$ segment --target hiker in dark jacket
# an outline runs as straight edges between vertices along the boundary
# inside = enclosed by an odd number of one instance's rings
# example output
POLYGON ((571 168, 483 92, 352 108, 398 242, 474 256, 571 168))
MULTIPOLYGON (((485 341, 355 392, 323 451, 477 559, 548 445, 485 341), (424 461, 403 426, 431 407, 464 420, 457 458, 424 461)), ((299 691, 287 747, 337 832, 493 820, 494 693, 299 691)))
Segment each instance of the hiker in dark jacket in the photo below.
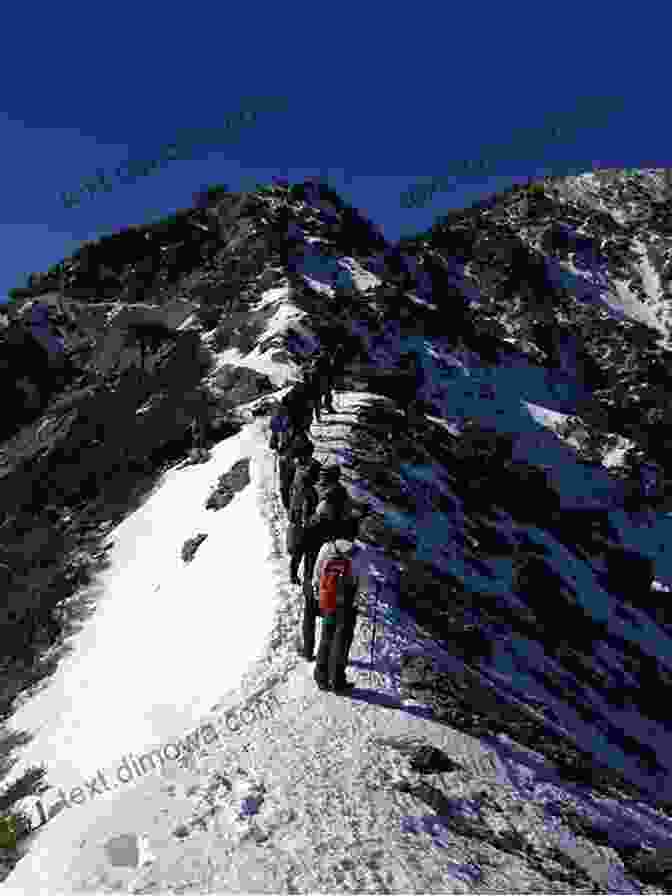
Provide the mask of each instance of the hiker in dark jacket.
POLYGON ((323 364, 322 377, 321 384, 324 403, 323 407, 330 413, 334 413, 333 400, 333 396, 334 382, 336 374, 335 359, 335 353, 332 351, 327 354, 323 364))
POLYGON ((269 442, 269 448, 276 452, 281 497, 286 510, 288 506, 289 498, 290 475, 289 462, 285 456, 291 442, 295 435, 287 407, 286 395, 271 421, 271 436, 269 442))
POLYGON ((298 382, 287 396, 287 404, 288 410, 293 426, 297 429, 308 431, 312 422, 312 391, 309 383, 305 382, 298 382))
POLYGON ((317 360, 314 356, 308 363, 305 372, 305 381, 311 409, 311 422, 312 420, 312 412, 314 412, 316 422, 320 422, 320 408, 321 404, 320 383, 320 375, 317 360))
POLYGON ((320 689, 342 692, 354 687, 352 683, 347 681, 345 672, 354 635, 357 614, 356 599, 358 593, 366 592, 368 585, 368 578, 362 553, 354 544, 354 538, 338 538, 324 544, 320 551, 313 574, 313 587, 318 597, 318 607, 322 575, 331 560, 345 558, 349 560, 350 571, 345 580, 346 591, 344 603, 336 608, 334 613, 322 615, 321 636, 314 674, 314 678, 320 689))
POLYGON ((291 429, 283 447, 279 452, 279 473, 281 498, 285 510, 289 511, 291 490, 295 469, 295 462, 298 457, 302 456, 313 446, 305 432, 299 429, 291 429))
POLYGON ((332 386, 333 386, 335 378, 342 376, 344 370, 346 355, 346 349, 343 342, 339 342, 334 351, 332 357, 332 386))
POLYGON ((347 491, 340 482, 340 466, 334 465, 322 469, 317 485, 318 495, 320 499, 314 514, 308 522, 304 532, 304 552, 305 550, 303 588, 305 597, 313 597, 312 580, 313 569, 320 549, 326 540, 339 533, 339 528, 349 509, 349 497, 347 491))
MULTIPOLYGON (((311 460, 297 469, 290 513, 290 518, 297 529, 290 566, 290 573, 293 584, 298 584, 298 568, 305 555, 305 528, 316 508, 318 501, 318 495, 314 485, 320 471, 320 465, 311 460)), ((310 590, 304 588, 304 610, 302 627, 303 639, 301 654, 308 662, 312 661, 314 656, 317 607, 310 590)), ((307 573, 304 565, 304 578, 307 573)))
POLYGON ((269 443, 269 447, 273 450, 278 451, 290 427, 290 420, 287 408, 286 397, 281 402, 279 408, 273 416, 270 424, 272 433, 269 443))
POLYGON ((321 470, 321 465, 311 457, 313 452, 307 452, 296 461, 290 497, 290 505, 288 513, 289 522, 292 528, 291 549, 288 543, 288 551, 291 557, 290 566, 290 582, 296 585, 300 584, 298 577, 298 569, 304 555, 304 533, 306 525, 316 510, 319 498, 315 486, 321 470))
POLYGON ((333 378, 332 360, 326 350, 322 350, 312 362, 310 369, 311 384, 316 416, 316 421, 320 421, 319 413, 322 408, 330 412, 334 412, 332 400, 333 378))

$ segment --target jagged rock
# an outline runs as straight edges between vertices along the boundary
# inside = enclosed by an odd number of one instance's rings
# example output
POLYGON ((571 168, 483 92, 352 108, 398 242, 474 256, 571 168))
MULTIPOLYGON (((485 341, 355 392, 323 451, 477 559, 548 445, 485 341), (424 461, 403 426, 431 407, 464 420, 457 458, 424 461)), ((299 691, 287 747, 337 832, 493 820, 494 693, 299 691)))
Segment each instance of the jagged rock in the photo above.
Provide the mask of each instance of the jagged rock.
POLYGON ((225 405, 231 407, 249 402, 256 398, 263 392, 268 391, 270 383, 267 378, 262 376, 256 371, 250 368, 225 364, 221 366, 213 378, 213 386, 222 394, 226 394, 225 405))
POLYGON ((221 476, 216 487, 206 500, 206 509, 218 510, 227 506, 237 493, 247 486, 250 481, 249 468, 250 458, 243 458, 235 463, 229 471, 221 476))
POLYGON ((435 774, 453 771, 459 768, 459 765, 455 762, 445 753, 441 750, 431 745, 424 745, 417 748, 411 756, 410 761, 411 769, 416 772, 422 774, 435 774))
POLYGON ((207 538, 207 534, 200 533, 196 536, 189 539, 184 543, 181 554, 183 562, 187 563, 192 561, 196 551, 202 542, 207 538))
POLYGON ((115 867, 122 867, 137 868, 139 858, 138 839, 137 834, 123 834, 108 840, 105 845, 105 851, 111 865, 115 867))
POLYGON ((666 846, 651 850, 641 850, 631 857, 627 863, 630 869, 644 882, 660 886, 665 885, 669 887, 672 883, 672 847, 666 846))

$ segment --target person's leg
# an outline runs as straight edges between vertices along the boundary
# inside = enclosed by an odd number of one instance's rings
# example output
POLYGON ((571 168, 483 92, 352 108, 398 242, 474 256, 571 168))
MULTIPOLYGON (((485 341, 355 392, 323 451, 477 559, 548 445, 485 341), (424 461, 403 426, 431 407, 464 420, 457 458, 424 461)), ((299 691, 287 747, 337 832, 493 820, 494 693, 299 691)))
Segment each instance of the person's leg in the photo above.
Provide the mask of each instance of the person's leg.
POLYGON ((334 633, 331 643, 328 659, 328 678, 330 686, 338 688, 343 685, 345 681, 345 667, 346 661, 344 657, 349 628, 348 621, 348 615, 344 612, 339 612, 337 615, 334 633))
POLYGON ((326 387, 325 394, 325 408, 329 413, 334 413, 335 411, 333 404, 333 381, 329 380, 326 387))
POLYGON ((330 660, 330 681, 335 688, 343 686, 346 682, 346 671, 349 660, 349 655, 354 637, 357 614, 356 606, 346 610, 335 634, 330 660))
POLYGON ((329 669, 332 646, 336 628, 336 620, 333 615, 328 617, 322 617, 320 638, 320 642, 314 672, 314 681, 321 687, 329 687, 329 669))
POLYGON ((304 592, 304 611, 302 631, 303 637, 303 642, 302 649, 304 658, 311 662, 313 658, 315 650, 316 620, 317 622, 316 603, 312 596, 305 596, 304 592))
POLYGON ((304 572, 303 585, 304 595, 313 594, 312 583, 312 577, 317 557, 319 550, 315 550, 314 546, 310 546, 305 549, 304 562, 304 572))
POLYGON ((348 617, 345 642, 344 647, 344 668, 348 666, 349 657, 355 633, 357 617, 357 611, 356 607, 353 607, 348 617))
POLYGON ((290 556, 290 580, 292 584, 299 584, 298 575, 298 571, 301 559, 301 555, 295 550, 290 556))
POLYGON ((282 503, 286 511, 289 509, 290 497, 290 462, 285 458, 280 456, 279 465, 280 487, 282 503))

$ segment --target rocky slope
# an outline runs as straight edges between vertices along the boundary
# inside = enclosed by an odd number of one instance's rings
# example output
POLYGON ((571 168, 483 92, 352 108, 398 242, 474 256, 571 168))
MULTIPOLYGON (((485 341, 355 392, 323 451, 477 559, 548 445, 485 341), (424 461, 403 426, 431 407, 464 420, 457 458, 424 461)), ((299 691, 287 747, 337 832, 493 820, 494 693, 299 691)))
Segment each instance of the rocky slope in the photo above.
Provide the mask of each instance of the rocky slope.
MULTIPOLYGON (((187 453, 189 420, 201 413, 215 440, 271 408, 317 344, 343 337, 350 350, 335 417, 312 431, 320 452, 341 462, 347 486, 373 509, 361 535, 381 580, 375 611, 386 619, 376 652, 377 688, 354 693, 352 703, 315 693, 290 655, 300 600, 288 591, 280 634, 241 691, 244 697, 264 686, 284 698, 304 691, 316 707, 310 732, 289 704, 274 730, 245 732, 263 778, 282 754, 292 773, 272 790, 281 822, 202 849, 190 886, 203 888, 214 849, 207 886, 248 889, 262 876, 262 889, 345 888, 466 892, 649 892, 672 881, 663 848, 672 825, 671 743, 664 696, 672 684, 672 629, 662 582, 672 581, 665 510, 669 496, 665 392, 670 374, 667 291, 669 204, 661 172, 603 172, 517 189, 437 223, 431 231, 394 248, 333 193, 307 185, 218 198, 211 206, 93 244, 59 266, 58 293, 84 343, 77 382, 55 396, 2 447, 2 541, 13 610, 3 628, 5 719, 18 692, 41 678, 58 659, 58 644, 86 609, 77 605, 77 586, 105 560, 102 539, 166 467, 187 453), (456 742, 451 732, 472 735, 508 773, 475 783, 448 763, 456 742), (415 416, 406 421, 407 383, 398 361, 405 350, 417 350, 426 377, 415 416), (355 808, 344 838, 320 851, 343 808, 343 762, 350 744, 348 788, 355 808), (361 821, 378 809, 396 829, 394 836, 361 821), (309 770, 305 797, 292 777, 294 766, 309 770), (407 755, 428 769, 399 776, 407 755), (418 714, 410 742, 399 720, 418 714), (438 814, 402 822, 425 804, 438 814), (387 762, 401 797, 386 791, 387 762), (457 866, 439 871, 448 848, 457 866), (337 764, 321 760, 323 739, 337 764), (378 726, 395 736, 383 745, 378 726)), ((135 886, 177 885, 177 879, 150 862, 135 886)), ((368 631, 363 625, 354 655, 364 670, 368 631)), ((196 760, 190 774, 212 774, 208 760, 196 760)), ((113 875, 87 884, 107 888, 119 885, 113 875)), ((5 808, 34 786, 4 795, 5 808)), ((48 276, 35 293, 55 292, 48 276)), ((220 756, 217 774, 235 775, 220 756)))

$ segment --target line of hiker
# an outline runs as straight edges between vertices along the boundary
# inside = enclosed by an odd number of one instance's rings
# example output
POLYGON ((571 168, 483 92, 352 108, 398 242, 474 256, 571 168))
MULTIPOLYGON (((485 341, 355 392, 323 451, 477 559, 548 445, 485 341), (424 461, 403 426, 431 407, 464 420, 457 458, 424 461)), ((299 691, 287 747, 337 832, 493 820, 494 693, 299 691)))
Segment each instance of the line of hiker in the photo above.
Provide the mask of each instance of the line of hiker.
POLYGON ((304 603, 302 657, 310 662, 314 660, 317 617, 322 617, 321 636, 313 678, 321 689, 343 692, 354 686, 346 680, 345 671, 354 635, 357 612, 355 601, 358 593, 368 590, 361 552, 354 546, 363 509, 355 507, 340 480, 340 466, 334 465, 322 466, 314 457, 314 446, 307 434, 314 412, 318 421, 320 409, 333 411, 332 394, 335 373, 342 365, 344 350, 340 345, 335 353, 323 353, 309 366, 306 381, 298 384, 284 399, 271 421, 272 432, 269 447, 277 452, 281 500, 288 514, 287 549, 290 556, 290 579, 293 585, 303 585, 304 603), (303 561, 303 580, 299 580, 299 570, 303 561))

